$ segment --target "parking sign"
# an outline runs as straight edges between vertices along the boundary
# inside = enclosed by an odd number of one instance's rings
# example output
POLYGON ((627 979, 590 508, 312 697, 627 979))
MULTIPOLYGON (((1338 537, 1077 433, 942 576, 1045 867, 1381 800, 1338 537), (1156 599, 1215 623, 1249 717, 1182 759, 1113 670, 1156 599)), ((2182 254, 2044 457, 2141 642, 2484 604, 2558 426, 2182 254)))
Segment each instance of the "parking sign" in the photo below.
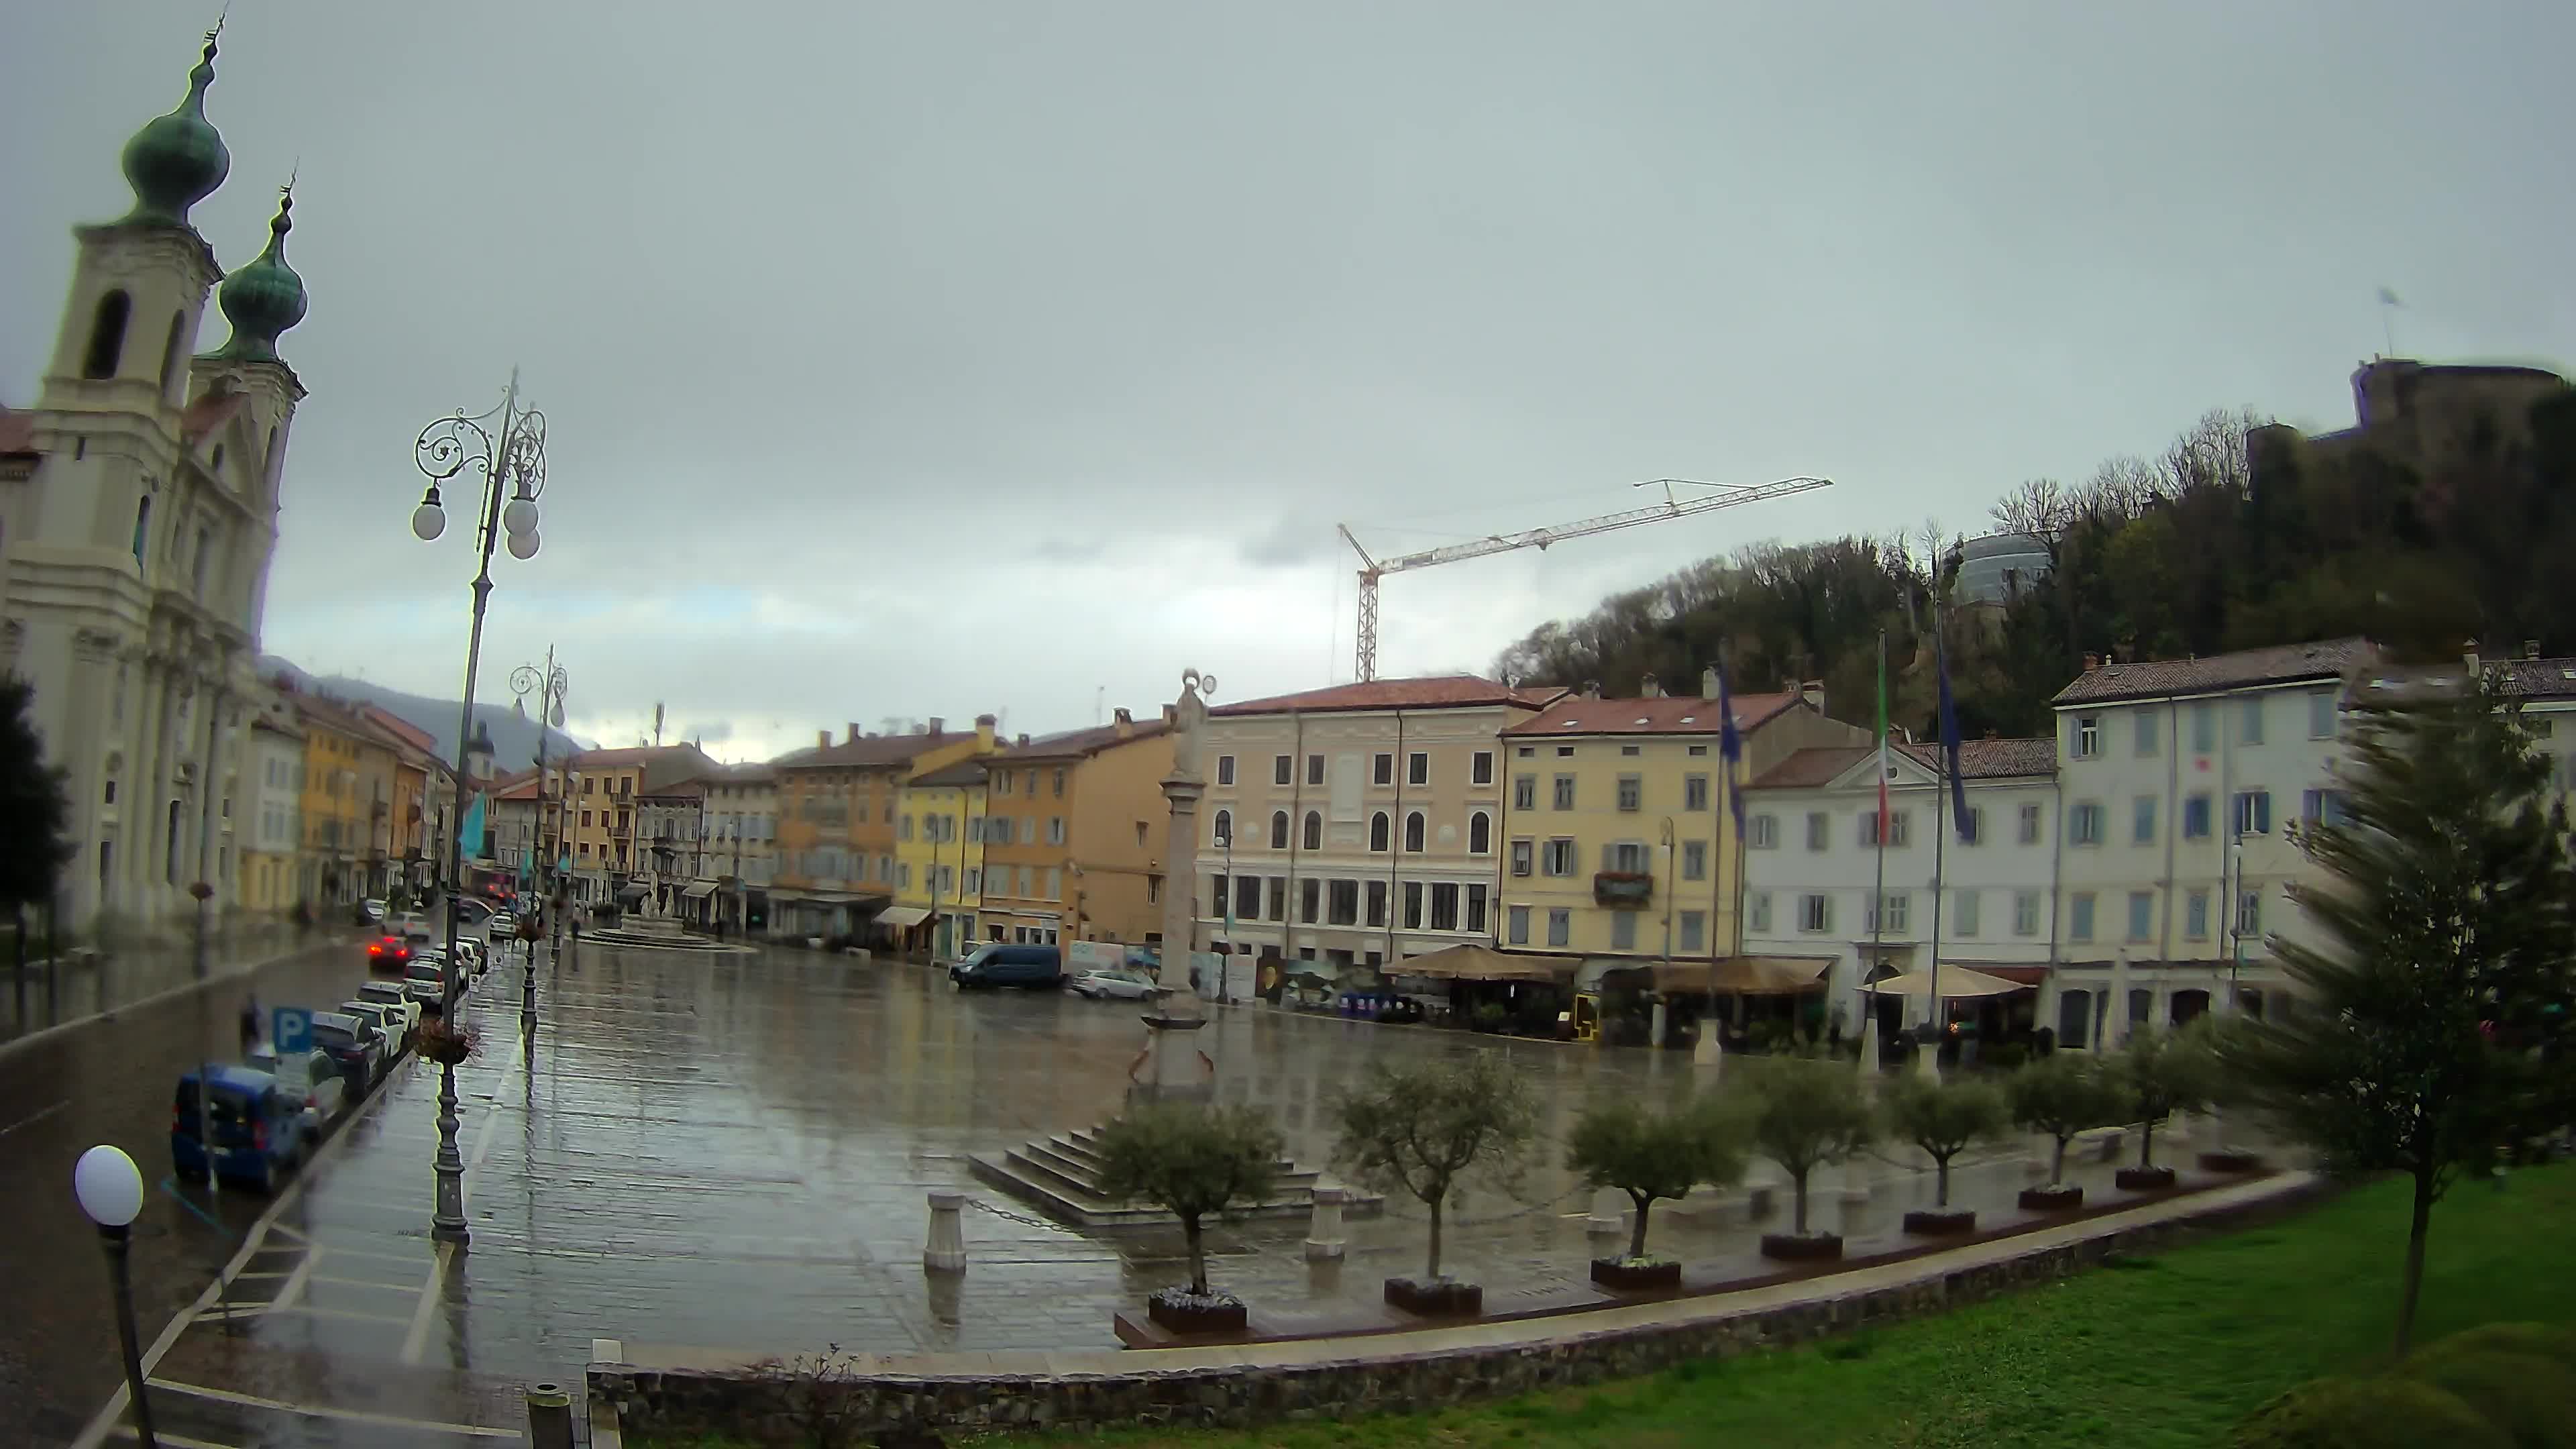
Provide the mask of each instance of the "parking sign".
POLYGON ((276 1053, 282 1058, 312 1051, 311 1011, 302 1008, 280 1007, 273 1011, 272 1039, 276 1053))

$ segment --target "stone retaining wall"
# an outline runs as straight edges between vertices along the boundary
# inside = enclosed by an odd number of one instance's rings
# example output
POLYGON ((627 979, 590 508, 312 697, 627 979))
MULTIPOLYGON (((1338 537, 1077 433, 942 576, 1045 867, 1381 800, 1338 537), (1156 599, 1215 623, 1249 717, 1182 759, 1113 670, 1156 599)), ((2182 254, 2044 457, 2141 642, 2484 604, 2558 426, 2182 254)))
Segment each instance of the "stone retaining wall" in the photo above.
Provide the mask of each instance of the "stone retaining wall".
POLYGON ((1727 1309, 1722 1302, 1699 1300, 1700 1313, 1663 1322, 1595 1327, 1609 1310, 1516 1325, 1533 1331, 1509 1342, 1408 1348, 1406 1335, 1273 1346, 1300 1350, 1263 1363, 1261 1344, 1230 1350, 1242 1362, 1156 1368, 1142 1355, 1134 1370, 1121 1370, 1121 1355, 1064 1355, 1092 1364, 1041 1373, 937 1372, 934 1358, 907 1359, 910 1372, 884 1372, 863 1355, 837 1375, 796 1374, 750 1365, 694 1368, 602 1363, 589 1369, 591 1398, 612 1408, 629 1439, 718 1433, 804 1443, 796 1426, 818 1411, 834 1412, 859 1435, 1171 1424, 1234 1426, 1443 1406, 1653 1372, 1684 1361, 1720 1357, 1943 1311, 2037 1282, 2065 1277, 2110 1259, 2166 1249, 2186 1240, 2281 1217, 2312 1203, 2324 1187, 2303 1179, 2280 1183, 2279 1190, 1946 1269, 1931 1259, 1898 1281, 1838 1288, 1835 1276, 1804 1281, 1802 1299, 1727 1309))

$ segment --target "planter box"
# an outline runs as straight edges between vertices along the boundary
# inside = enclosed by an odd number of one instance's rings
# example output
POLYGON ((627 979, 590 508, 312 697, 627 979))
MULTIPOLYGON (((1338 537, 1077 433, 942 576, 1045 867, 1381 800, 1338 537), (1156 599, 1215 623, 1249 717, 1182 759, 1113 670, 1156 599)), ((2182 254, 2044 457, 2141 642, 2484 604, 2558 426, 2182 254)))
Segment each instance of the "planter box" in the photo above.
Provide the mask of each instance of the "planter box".
POLYGON ((1839 1234, 1825 1233, 1769 1233, 1762 1236, 1760 1246, 1762 1256, 1780 1261, 1803 1262, 1839 1260, 1843 1252, 1843 1239, 1839 1234))
POLYGON ((1482 1313, 1482 1289, 1480 1285, 1443 1279, 1426 1282, 1405 1278, 1389 1278, 1384 1281, 1384 1302, 1401 1310, 1423 1316, 1450 1317, 1472 1316, 1482 1313))
POLYGON ((1597 1258, 1591 1261, 1590 1278, 1594 1283, 1618 1291, 1648 1291, 1678 1289, 1681 1277, 1681 1263, 1677 1260, 1664 1260, 1640 1264, 1612 1258, 1597 1258))
POLYGON ((1247 1309, 1241 1301, 1225 1295, 1213 1295, 1207 1298, 1159 1292, 1148 1298, 1148 1316, 1156 1324, 1174 1333, 1192 1334, 1241 1333, 1247 1329, 1247 1309))
POLYGON ((2176 1184, 2176 1174, 2172 1168, 2163 1166, 2149 1167, 2128 1167, 2119 1169, 2115 1174, 2115 1185, 2122 1190, 2137 1192, 2150 1192, 2168 1190, 2176 1184))
POLYGON ((2232 1149, 2200 1153, 2197 1159, 2198 1165, 2205 1171, 2228 1174, 2245 1174, 2261 1171, 2265 1163, 2259 1155, 2249 1151, 2232 1149))
POLYGON ((1975 1233, 1978 1214, 1971 1210, 1910 1210, 1903 1215, 1903 1229, 1906 1233, 1931 1236, 1959 1236, 1975 1233))
POLYGON ((2084 1201, 2084 1188, 2073 1185, 2028 1187, 2019 1193, 2017 1203, 2022 1210, 2036 1212, 2056 1212, 2080 1209, 2084 1201))

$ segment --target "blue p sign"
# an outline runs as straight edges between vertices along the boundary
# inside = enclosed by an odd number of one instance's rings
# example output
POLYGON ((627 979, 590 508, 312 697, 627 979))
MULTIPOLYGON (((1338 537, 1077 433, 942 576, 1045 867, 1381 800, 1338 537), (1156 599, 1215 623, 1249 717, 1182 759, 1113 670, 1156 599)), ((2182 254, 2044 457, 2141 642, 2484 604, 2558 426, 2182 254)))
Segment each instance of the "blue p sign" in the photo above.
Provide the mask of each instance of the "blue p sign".
POLYGON ((280 1007, 274 1010, 272 1038, 275 1051, 280 1058, 312 1051, 311 1011, 302 1008, 280 1007))

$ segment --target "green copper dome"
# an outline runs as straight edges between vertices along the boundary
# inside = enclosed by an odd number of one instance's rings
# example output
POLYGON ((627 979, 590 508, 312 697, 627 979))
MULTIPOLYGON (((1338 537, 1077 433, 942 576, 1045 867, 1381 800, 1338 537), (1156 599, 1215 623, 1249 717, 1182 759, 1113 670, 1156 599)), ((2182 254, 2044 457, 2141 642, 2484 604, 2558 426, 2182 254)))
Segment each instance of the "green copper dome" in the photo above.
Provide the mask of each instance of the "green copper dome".
POLYGON ((301 321, 307 312, 307 297, 301 277, 287 264, 284 254, 285 239, 291 227, 291 191, 282 195, 279 208, 271 224, 271 241, 258 258, 227 276, 218 290, 218 302, 233 331, 224 346, 208 356, 215 359, 244 362, 283 362, 276 350, 277 338, 301 321))
POLYGON ((184 227, 190 225, 188 210, 213 192, 228 175, 230 158, 221 137, 204 114, 205 95, 214 78, 213 60, 217 52, 214 36, 209 34, 200 63, 191 71, 189 92, 176 109, 149 122, 128 141, 121 154, 122 169, 136 197, 136 205, 124 221, 184 227))

